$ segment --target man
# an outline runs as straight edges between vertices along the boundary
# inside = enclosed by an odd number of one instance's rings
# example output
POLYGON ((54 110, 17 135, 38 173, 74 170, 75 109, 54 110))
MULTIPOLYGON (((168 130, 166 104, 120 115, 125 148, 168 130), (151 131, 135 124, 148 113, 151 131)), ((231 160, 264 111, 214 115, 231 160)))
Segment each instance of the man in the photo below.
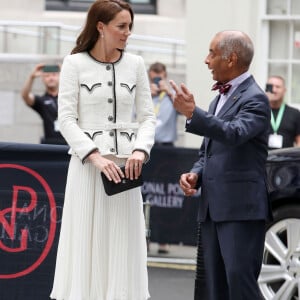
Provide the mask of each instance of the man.
POLYGON ((41 140, 41 143, 50 144, 64 144, 66 143, 64 139, 60 133, 57 120, 57 111, 58 107, 57 102, 59 82, 59 73, 60 69, 58 65, 51 65, 47 66, 44 64, 38 64, 34 69, 25 83, 23 88, 21 92, 22 97, 25 103, 38 113, 41 117, 43 121, 44 136, 41 140), (35 95, 31 92, 34 81, 37 77, 41 78, 46 89, 45 94, 41 96, 35 95))
MULTIPOLYGON (((218 84, 213 89, 219 88, 220 93, 212 102, 207 112, 196 106, 193 95, 183 83, 180 88, 171 80, 171 84, 175 90, 174 105, 177 110, 187 117, 186 131, 204 137, 199 154, 199 159, 189 173, 181 174, 180 185, 186 196, 194 195, 197 189, 201 186, 201 197, 199 215, 201 230, 208 299, 213 300, 253 300, 261 299, 257 279, 260 273, 264 244, 266 219, 271 218, 265 176, 265 164, 267 156, 267 130, 270 119, 270 110, 267 97, 255 81, 248 71, 254 53, 252 41, 245 33, 238 31, 224 31, 216 34, 210 43, 209 52, 205 61, 218 84)), ((195 289, 195 299, 203 299, 201 293, 195 289)))
POLYGON ((150 66, 149 71, 150 88, 156 116, 156 122, 155 141, 156 145, 160 145, 173 146, 177 138, 177 111, 174 109, 172 99, 172 93, 171 88, 167 80, 167 70, 165 65, 159 62, 156 62, 150 66))
POLYGON ((283 148, 287 147, 300 146, 300 114, 299 110, 291 107, 284 102, 284 97, 286 92, 285 81, 281 76, 271 76, 267 81, 266 93, 269 99, 270 106, 272 110, 271 113, 271 121, 269 125, 269 141, 268 143, 269 149, 283 148))
MULTIPOLYGON (((167 68, 163 63, 157 62, 150 65, 148 73, 149 77, 151 93, 156 117, 155 142, 154 147, 174 146, 174 144, 177 138, 177 118, 178 114, 173 106, 172 95, 172 91, 168 81, 167 80, 167 68)), ((168 238, 163 232, 164 231, 157 229, 158 239, 158 254, 169 254, 169 246, 167 242, 168 238)), ((152 208, 152 214, 158 214, 157 218, 167 221, 170 216, 169 209, 160 207, 156 208, 158 209, 152 208)))

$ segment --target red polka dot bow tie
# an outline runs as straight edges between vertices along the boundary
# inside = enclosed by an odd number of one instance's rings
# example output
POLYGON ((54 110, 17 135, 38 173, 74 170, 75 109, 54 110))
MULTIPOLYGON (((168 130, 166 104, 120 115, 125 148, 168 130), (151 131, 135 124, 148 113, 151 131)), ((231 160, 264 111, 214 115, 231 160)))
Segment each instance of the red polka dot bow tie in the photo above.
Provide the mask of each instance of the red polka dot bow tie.
POLYGON ((221 94, 225 94, 224 95, 230 90, 231 86, 231 84, 223 84, 219 82, 218 82, 214 84, 212 88, 212 90, 219 90, 220 95, 221 94))

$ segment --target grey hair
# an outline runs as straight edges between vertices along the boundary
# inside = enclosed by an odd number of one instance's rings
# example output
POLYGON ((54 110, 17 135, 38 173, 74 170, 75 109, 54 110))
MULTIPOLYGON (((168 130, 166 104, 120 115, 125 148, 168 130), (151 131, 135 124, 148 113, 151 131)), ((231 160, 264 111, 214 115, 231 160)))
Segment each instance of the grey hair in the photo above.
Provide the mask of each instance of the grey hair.
POLYGON ((275 78, 281 80, 284 86, 286 85, 285 80, 282 76, 278 75, 272 75, 268 77, 268 80, 272 78, 275 78))
POLYGON ((238 66, 249 68, 254 54, 254 48, 253 44, 251 40, 245 33, 238 31, 225 31, 218 33, 223 35, 219 42, 217 46, 221 52, 223 59, 228 59, 232 53, 236 53, 238 60, 238 66))

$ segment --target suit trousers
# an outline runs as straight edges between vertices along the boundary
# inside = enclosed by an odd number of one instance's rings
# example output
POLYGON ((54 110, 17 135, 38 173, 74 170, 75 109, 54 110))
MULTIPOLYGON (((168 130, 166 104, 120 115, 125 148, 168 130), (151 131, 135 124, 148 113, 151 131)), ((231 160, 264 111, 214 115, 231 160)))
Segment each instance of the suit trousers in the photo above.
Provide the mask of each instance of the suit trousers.
POLYGON ((207 219, 201 225, 202 242, 205 270, 205 278, 208 297, 209 300, 257 300, 262 299, 259 289, 257 281, 261 268, 265 236, 265 220, 213 222, 210 218, 208 213, 207 219))

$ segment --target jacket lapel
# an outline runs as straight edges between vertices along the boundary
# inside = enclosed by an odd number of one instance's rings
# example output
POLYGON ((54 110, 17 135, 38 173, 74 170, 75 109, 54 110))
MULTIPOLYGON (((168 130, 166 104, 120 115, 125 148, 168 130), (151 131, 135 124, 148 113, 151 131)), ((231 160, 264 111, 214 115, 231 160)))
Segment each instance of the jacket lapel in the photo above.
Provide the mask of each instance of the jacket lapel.
POLYGON ((218 103, 218 101, 220 97, 220 95, 217 95, 211 103, 210 107, 209 105, 208 113, 213 114, 214 114, 218 103))
MULTIPOLYGON (((224 116, 229 109, 234 105, 235 105, 242 95, 242 94, 254 81, 254 79, 252 75, 251 76, 241 83, 233 93, 227 100, 223 107, 222 107, 217 116, 220 117, 224 116)), ((218 95, 212 102, 207 113, 214 114, 220 96, 218 95)), ((206 153, 209 146, 211 139, 207 137, 204 137, 206 153)))
POLYGON ((229 109, 236 103, 241 96, 241 93, 236 91, 227 99, 227 100, 217 115, 219 117, 220 117, 224 116, 229 109))
MULTIPOLYGON (((211 103, 210 107, 209 105, 208 113, 210 114, 214 114, 220 97, 220 95, 217 95, 211 103)), ((207 137, 204 137, 205 144, 205 148, 206 150, 211 139, 207 137)))
POLYGON ((224 116, 229 109, 234 105, 235 105, 242 95, 242 94, 249 86, 251 84, 254 82, 253 76, 251 76, 248 78, 238 86, 231 96, 229 97, 221 109, 218 114, 218 117, 220 117, 224 116))

